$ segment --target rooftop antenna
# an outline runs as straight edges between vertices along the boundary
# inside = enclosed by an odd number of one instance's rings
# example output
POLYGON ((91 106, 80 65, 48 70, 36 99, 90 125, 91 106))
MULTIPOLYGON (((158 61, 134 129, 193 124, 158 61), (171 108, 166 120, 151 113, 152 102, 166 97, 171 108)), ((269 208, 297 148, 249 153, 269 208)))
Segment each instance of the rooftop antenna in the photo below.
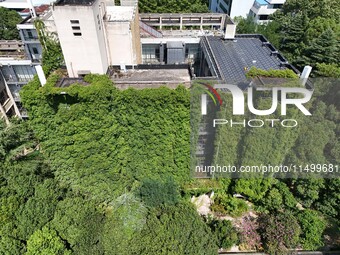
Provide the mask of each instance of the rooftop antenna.
POLYGON ((37 17, 34 6, 33 5, 32 0, 27 0, 29 6, 29 10, 32 18, 36 18, 37 17))

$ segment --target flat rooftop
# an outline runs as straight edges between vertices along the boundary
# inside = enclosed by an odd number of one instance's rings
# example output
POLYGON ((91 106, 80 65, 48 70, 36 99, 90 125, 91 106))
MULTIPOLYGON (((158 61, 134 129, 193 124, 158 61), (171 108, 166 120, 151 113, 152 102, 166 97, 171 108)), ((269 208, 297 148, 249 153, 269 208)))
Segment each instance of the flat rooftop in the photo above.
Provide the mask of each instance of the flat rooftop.
POLYGON ((93 3, 97 0, 57 0, 55 4, 56 6, 73 5, 85 6, 89 6, 93 5, 93 3))
POLYGON ((176 88, 179 84, 183 84, 189 88, 191 79, 188 69, 175 69, 175 66, 174 69, 131 69, 124 72, 119 72, 113 75, 111 79, 113 80, 117 88, 124 89, 129 87, 133 87, 138 89, 149 88, 156 88, 162 86, 166 86, 172 88, 176 88))
POLYGON ((274 69, 275 70, 282 70, 288 68, 292 68, 295 72, 299 72, 292 67, 284 57, 261 35, 236 35, 234 40, 225 40, 219 37, 207 36, 203 47, 207 47, 211 58, 215 66, 218 70, 220 78, 226 82, 238 84, 239 82, 243 82, 247 80, 246 75, 247 71, 253 66, 264 70, 274 69))
POLYGON ((135 7, 129 6, 107 6, 107 17, 108 21, 130 21, 133 19, 134 15, 134 11, 135 7))

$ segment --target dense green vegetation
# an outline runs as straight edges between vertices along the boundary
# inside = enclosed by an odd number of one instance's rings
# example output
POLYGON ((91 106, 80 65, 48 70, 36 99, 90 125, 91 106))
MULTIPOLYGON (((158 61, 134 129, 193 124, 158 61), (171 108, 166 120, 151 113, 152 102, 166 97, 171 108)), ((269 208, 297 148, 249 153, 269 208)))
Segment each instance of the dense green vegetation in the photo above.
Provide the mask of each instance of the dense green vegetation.
POLYGON ((16 11, 7 9, 8 8, 0 7, 0 40, 18 40, 19 38, 19 32, 17 28, 16 29, 16 25, 22 21, 21 17, 16 11))
POLYGON ((13 122, 9 127, 1 126, 1 167, 0 253, 5 254, 168 254, 216 254, 217 243, 209 228, 186 200, 180 197, 178 186, 189 180, 189 92, 181 86, 175 90, 164 88, 153 90, 117 90, 106 76, 88 76, 85 80, 92 85, 84 86, 76 85, 62 89, 53 87, 57 77, 51 76, 47 84, 40 88, 37 78, 22 90, 22 99, 30 114, 30 121, 20 123, 13 122))
MULTIPOLYGON (((195 142, 190 145, 190 132, 195 134, 193 140, 197 139, 197 130, 190 130, 190 121, 200 122, 199 106, 189 101, 199 99, 198 94, 190 98, 190 92, 180 85, 175 91, 167 88, 119 91, 106 76, 89 75, 84 78, 87 85, 75 84, 66 88, 56 88, 57 74, 51 74, 45 87, 41 87, 37 78, 22 89, 21 98, 31 117, 26 123, 13 119, 8 127, 0 121, 0 254, 99 255, 127 254, 179 254, 217 254, 218 248, 229 248, 234 245, 246 250, 255 249, 272 254, 286 254, 288 249, 299 247, 308 250, 317 250, 327 245, 333 248, 340 245, 340 178, 326 179, 316 176, 291 176, 285 179, 263 178, 249 178, 229 179, 216 175, 212 180, 192 180, 190 166, 190 148, 195 142), (211 208, 213 216, 200 217, 190 200, 191 196, 201 195, 214 190, 211 208), (199 115, 190 116, 193 110, 199 115), (244 198, 235 197, 236 192, 244 198), (233 222, 224 218, 233 217, 233 222)), ((288 117, 298 119, 299 127, 295 129, 266 126, 260 129, 244 128, 240 125, 233 128, 224 127, 217 129, 214 158, 214 164, 235 166, 264 164, 279 165, 322 163, 340 164, 339 123, 340 94, 338 82, 330 80, 314 81, 316 87, 312 101, 307 105, 313 116, 306 118, 293 108, 288 108, 288 117)), ((334 0, 328 0, 334 9, 324 8, 326 1, 288 1, 282 12, 275 15, 272 22, 265 26, 256 26, 248 20, 240 20, 238 29, 249 33, 258 32, 264 34, 297 65, 312 64, 318 75, 339 77, 338 55, 339 17, 334 18, 340 5, 334 0)), ((140 1, 140 10, 146 12, 199 12, 207 10, 204 2, 169 1, 162 3, 158 1, 140 1)), ((47 74, 58 68, 62 63, 59 43, 37 23, 40 38, 43 42, 44 54, 43 59, 44 69, 47 74)), ((297 78, 291 71, 265 71, 251 68, 247 76, 297 78)), ((256 96, 255 107, 261 109, 270 109, 271 96, 265 93, 265 97, 256 96)), ((243 116, 233 116, 230 108, 221 107, 216 117, 241 121, 243 116)), ((231 95, 221 93, 224 102, 231 102, 231 95)), ((275 113, 259 119, 269 118, 279 119, 281 114, 275 113)), ((247 112, 246 119, 255 117, 247 112)))
POLYGON ((244 19, 236 19, 238 23, 237 33, 257 33, 265 35, 271 43, 273 43, 289 60, 293 64, 300 68, 306 65, 310 65, 316 69, 314 75, 324 76, 339 77, 340 39, 340 24, 339 20, 340 6, 339 1, 335 0, 314 0, 310 1, 304 0, 287 0, 283 6, 282 10, 275 12, 271 17, 271 21, 269 24, 259 25, 254 24, 252 18, 244 19))
MULTIPOLYGON (((67 88, 54 88, 57 76, 52 74, 43 88, 36 79, 22 89, 22 99, 30 114, 30 120, 26 122, 13 121, 9 127, 1 126, 0 153, 1 184, 0 193, 1 205, 0 210, 0 253, 8 254, 216 254, 218 247, 228 248, 235 244, 245 248, 256 248, 271 251, 277 249, 281 251, 299 245, 306 249, 318 249, 324 245, 323 233, 331 228, 339 233, 335 220, 339 218, 339 179, 241 179, 231 180, 222 178, 204 182, 191 180, 189 164, 190 156, 189 125, 190 98, 189 91, 182 87, 172 90, 168 88, 118 91, 106 76, 89 75, 85 79, 88 85, 73 85, 67 88), (256 221, 246 218, 238 228, 219 218, 202 219, 188 201, 189 196, 202 194, 213 189, 216 193, 212 210, 216 215, 242 217, 253 209, 262 216, 256 221), (276 225, 295 224, 297 231, 291 234, 289 229, 264 228, 273 221, 276 225), (286 234, 290 237, 277 243, 278 238, 272 238, 272 233, 286 234), (244 195, 251 204, 232 196, 235 192, 244 195), (309 210, 299 211, 297 203, 309 210), (281 215, 290 215, 288 221, 281 215)), ((258 160, 281 162, 312 162, 314 155, 333 163, 339 162, 337 138, 339 129, 338 97, 333 92, 337 83, 323 83, 323 87, 315 92, 317 96, 310 106, 313 114, 309 128, 300 127, 299 132, 289 132, 278 128, 275 136, 269 129, 254 131, 238 127, 228 134, 234 138, 221 145, 216 160, 230 160, 235 164, 257 164, 258 160), (330 127, 322 131, 315 124, 320 121, 330 127), (305 145, 315 140, 318 145, 310 145, 315 151, 309 155, 310 148, 305 145), (274 151, 268 142, 281 144, 274 151), (238 157, 239 150, 243 150, 243 158, 238 157)), ((268 106, 268 99, 258 99, 263 108, 268 106)), ((217 136, 226 136, 222 128, 217 136)))
POLYGON ((55 34, 50 33, 46 31, 45 26, 45 25, 41 19, 36 19, 34 22, 35 27, 36 27, 39 39, 41 45, 43 50, 42 57, 42 63, 44 71, 46 75, 50 74, 52 71, 56 70, 61 67, 64 63, 64 59, 59 41, 55 34))
POLYGON ((209 12, 208 6, 209 4, 210 3, 206 0, 196 0, 192 1, 186 0, 140 0, 139 3, 139 11, 143 13, 200 13, 209 12))

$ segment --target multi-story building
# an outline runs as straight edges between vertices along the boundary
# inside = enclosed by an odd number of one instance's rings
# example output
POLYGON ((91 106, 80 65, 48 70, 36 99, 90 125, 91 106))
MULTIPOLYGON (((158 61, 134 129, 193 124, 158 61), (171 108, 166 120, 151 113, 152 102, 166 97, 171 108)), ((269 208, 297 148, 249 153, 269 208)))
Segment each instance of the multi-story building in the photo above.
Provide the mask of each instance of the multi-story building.
POLYGON ((0 118, 5 118, 6 121, 8 118, 13 116, 26 117, 26 112, 22 108, 20 101, 20 97, 19 92, 22 86, 32 79, 35 74, 35 70, 34 66, 31 61, 26 59, 23 43, 19 41, 0 41, 0 118))
MULTIPOLYGON (((236 85, 247 86, 246 71, 253 66, 263 69, 284 69, 288 68, 298 72, 265 38, 259 35, 235 35, 236 26, 227 14, 216 13, 194 14, 143 14, 139 15, 136 0, 121 0, 121 6, 114 6, 114 2, 110 0, 103 1, 95 0, 59 0, 52 6, 37 15, 30 10, 31 15, 21 22, 18 27, 22 41, 16 43, 15 50, 9 53, 8 48, 3 42, 5 50, 0 57, 0 115, 6 118, 14 115, 25 118, 26 114, 21 105, 19 93, 20 88, 30 81, 37 72, 35 66, 40 65, 42 54, 42 49, 35 26, 37 18, 45 24, 45 33, 56 37, 60 42, 69 78, 80 78, 88 73, 109 74, 119 88, 125 88, 130 86, 143 87, 152 87, 160 85, 168 85, 173 88, 180 83, 190 86, 190 79, 197 77, 232 82, 236 85)), ((73 80, 62 79, 57 86, 71 85, 73 80)))
POLYGON ((258 23, 264 23, 269 22, 269 15, 273 14, 275 12, 279 9, 281 9, 286 0, 255 0, 252 7, 251 7, 249 15, 254 18, 254 21, 258 23))
POLYGON ((212 12, 228 14, 231 18, 234 18, 238 16, 246 17, 249 13, 249 11, 252 6, 254 2, 254 0, 210 0, 209 3, 209 8, 212 12))
POLYGON ((52 7, 52 15, 55 23, 58 36, 62 49, 68 73, 70 77, 77 77, 85 75, 89 73, 97 73, 104 74, 108 71, 108 67, 113 65, 130 66, 134 66, 141 63, 141 51, 139 27, 137 1, 121 1, 121 6, 115 6, 107 5, 105 1, 87 0, 58 0, 52 7))
POLYGON ((226 0, 210 0, 209 4, 209 8, 212 12, 223 13, 228 14, 232 18, 239 16, 241 16, 245 18, 249 15, 254 18, 254 21, 259 24, 269 22, 269 15, 273 14, 277 9, 281 9, 286 0, 226 0))

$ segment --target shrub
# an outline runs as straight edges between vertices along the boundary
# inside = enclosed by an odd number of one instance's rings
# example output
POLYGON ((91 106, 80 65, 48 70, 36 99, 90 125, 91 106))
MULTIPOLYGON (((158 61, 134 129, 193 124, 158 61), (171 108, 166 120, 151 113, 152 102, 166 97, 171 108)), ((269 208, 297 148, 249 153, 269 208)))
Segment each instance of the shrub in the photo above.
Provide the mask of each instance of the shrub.
POLYGON ((261 238, 258 232, 259 225, 256 219, 257 218, 249 217, 251 216, 247 216, 242 218, 238 224, 238 230, 240 234, 239 239, 240 243, 240 247, 242 247, 246 250, 255 250, 260 249, 262 245, 261 240, 261 238))
POLYGON ((245 201, 237 198, 235 198, 229 195, 222 194, 218 194, 214 200, 214 204, 212 206, 212 210, 216 212, 224 214, 226 213, 234 217, 238 217, 242 215, 243 213, 247 212, 249 208, 245 201))
POLYGON ((304 249, 309 250, 314 250, 322 246, 323 244, 322 237, 323 231, 324 231, 326 227, 326 223, 324 219, 320 217, 319 213, 317 211, 309 210, 305 210, 300 212, 297 216, 299 222, 302 230, 301 236, 301 243, 304 249))
POLYGON ((261 236, 262 241, 264 245, 264 250, 270 254, 274 254, 278 255, 283 254, 287 254, 288 249, 296 248, 299 242, 299 237, 301 233, 301 229, 296 218, 291 212, 287 211, 273 214, 264 214, 259 217, 259 232, 261 236))
POLYGON ((232 247, 233 245, 238 243, 238 237, 236 229, 233 226, 231 221, 227 220, 210 220, 212 221, 208 222, 213 234, 216 236, 217 242, 218 247, 221 248, 227 249, 232 247))

